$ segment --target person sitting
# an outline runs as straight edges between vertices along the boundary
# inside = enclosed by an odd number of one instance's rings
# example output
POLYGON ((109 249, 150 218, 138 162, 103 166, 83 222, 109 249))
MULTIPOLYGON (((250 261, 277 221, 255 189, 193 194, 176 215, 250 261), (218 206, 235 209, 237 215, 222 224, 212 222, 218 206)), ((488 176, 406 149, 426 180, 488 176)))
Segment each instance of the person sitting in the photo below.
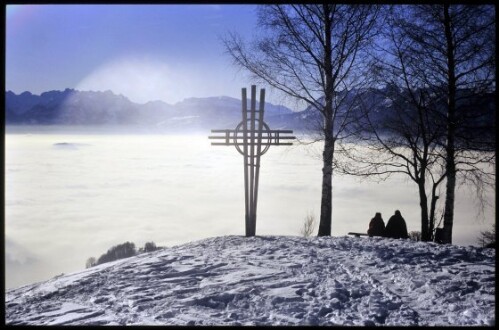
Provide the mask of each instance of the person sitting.
POLYGON ((394 215, 388 220, 385 230, 385 236, 391 238, 409 238, 407 230, 406 223, 399 210, 396 210, 394 215))
POLYGON ((434 237, 434 241, 439 244, 443 244, 443 228, 436 228, 434 237))
POLYGON ((385 224, 382 218, 381 213, 377 212, 376 214, 375 212, 375 217, 371 219, 367 233, 369 237, 376 236, 384 236, 385 230, 385 224))

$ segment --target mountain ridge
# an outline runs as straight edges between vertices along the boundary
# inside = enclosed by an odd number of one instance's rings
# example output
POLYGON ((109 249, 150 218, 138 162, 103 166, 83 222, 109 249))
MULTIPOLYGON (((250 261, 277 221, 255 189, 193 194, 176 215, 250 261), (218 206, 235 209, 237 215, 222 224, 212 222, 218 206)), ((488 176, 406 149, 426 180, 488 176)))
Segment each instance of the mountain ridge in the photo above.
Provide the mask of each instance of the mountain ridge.
MULTIPOLYGON (((5 116, 7 125, 136 125, 153 127, 166 131, 194 131, 214 129, 231 129, 241 122, 241 100, 229 96, 197 97, 186 98, 182 101, 172 104, 157 100, 140 104, 131 101, 121 94, 115 94, 111 91, 79 91, 67 88, 63 91, 49 91, 36 95, 26 91, 18 95, 10 91, 5 91, 5 116)), ((345 91, 336 94, 341 100, 333 128, 335 132, 343 131, 342 122, 347 121, 352 123, 361 121, 367 103, 369 108, 371 120, 378 123, 388 120, 397 113, 404 113, 411 105, 407 104, 402 108, 394 105, 394 100, 404 102, 404 91, 387 85, 385 88, 345 91), (359 102, 363 97, 366 103, 359 102)), ((462 125, 463 132, 477 140, 484 135, 489 139, 494 137, 495 107, 495 98, 493 94, 474 95, 469 91, 463 89, 460 103, 462 120, 469 120, 466 125, 462 125)), ((324 99, 317 99, 315 105, 310 105, 303 110, 294 112, 285 106, 265 102, 264 121, 273 129, 289 129, 312 132, 321 132, 323 120, 321 113, 314 108, 320 108, 324 99)), ((445 116, 445 105, 439 105, 440 116, 445 116)), ((413 125, 411 117, 407 116, 408 124, 413 125)))
MULTIPOLYGON (((232 126, 240 121, 241 100, 226 96, 207 97, 203 98, 197 97, 188 98, 174 104, 170 104, 163 101, 157 100, 139 104, 131 101, 125 96, 108 91, 80 91, 68 88, 63 91, 52 90, 36 95, 28 91, 18 94, 9 90, 5 92, 6 106, 6 124, 22 124, 27 125, 40 124, 44 125, 57 124, 65 125, 84 124, 120 124, 165 126, 165 128, 203 128, 207 127, 220 128, 231 123, 232 126)), ((275 122, 271 117, 289 115, 294 112, 287 107, 266 102, 265 107, 266 121, 275 122)))

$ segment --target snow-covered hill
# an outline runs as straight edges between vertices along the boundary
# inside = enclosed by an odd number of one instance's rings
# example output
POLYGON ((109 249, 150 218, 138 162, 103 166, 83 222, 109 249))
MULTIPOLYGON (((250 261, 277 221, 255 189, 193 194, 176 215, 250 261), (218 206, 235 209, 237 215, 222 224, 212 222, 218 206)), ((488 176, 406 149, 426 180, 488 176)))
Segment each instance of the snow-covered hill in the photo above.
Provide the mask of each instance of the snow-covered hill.
POLYGON ((206 239, 96 266, 80 272, 59 276, 47 281, 11 290, 6 293, 6 324, 51 325, 319 325, 495 325, 495 250, 380 238, 324 237, 307 238, 288 236, 260 236, 249 238, 237 236, 227 236, 206 239))

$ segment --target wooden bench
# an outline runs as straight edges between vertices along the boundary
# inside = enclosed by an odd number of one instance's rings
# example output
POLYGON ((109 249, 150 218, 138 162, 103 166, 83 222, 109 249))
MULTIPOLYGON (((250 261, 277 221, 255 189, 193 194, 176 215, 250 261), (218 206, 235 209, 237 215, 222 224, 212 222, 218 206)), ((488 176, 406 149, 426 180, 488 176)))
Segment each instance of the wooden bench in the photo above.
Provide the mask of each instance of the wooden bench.
POLYGON ((368 236, 368 234, 362 233, 349 232, 348 235, 352 235, 356 237, 364 236, 368 236))

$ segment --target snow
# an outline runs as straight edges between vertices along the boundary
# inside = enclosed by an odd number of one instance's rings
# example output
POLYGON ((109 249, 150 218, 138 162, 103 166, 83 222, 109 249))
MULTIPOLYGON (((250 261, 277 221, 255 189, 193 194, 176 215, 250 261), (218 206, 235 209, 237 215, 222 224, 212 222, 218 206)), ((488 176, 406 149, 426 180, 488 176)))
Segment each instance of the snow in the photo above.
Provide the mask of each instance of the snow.
POLYGON ((24 286, 6 292, 6 324, 43 325, 345 325, 442 326, 495 325, 495 249, 488 249, 372 237, 331 237, 259 236, 248 238, 240 236, 222 236, 188 243, 100 265, 78 272, 58 276, 47 281, 24 286))

